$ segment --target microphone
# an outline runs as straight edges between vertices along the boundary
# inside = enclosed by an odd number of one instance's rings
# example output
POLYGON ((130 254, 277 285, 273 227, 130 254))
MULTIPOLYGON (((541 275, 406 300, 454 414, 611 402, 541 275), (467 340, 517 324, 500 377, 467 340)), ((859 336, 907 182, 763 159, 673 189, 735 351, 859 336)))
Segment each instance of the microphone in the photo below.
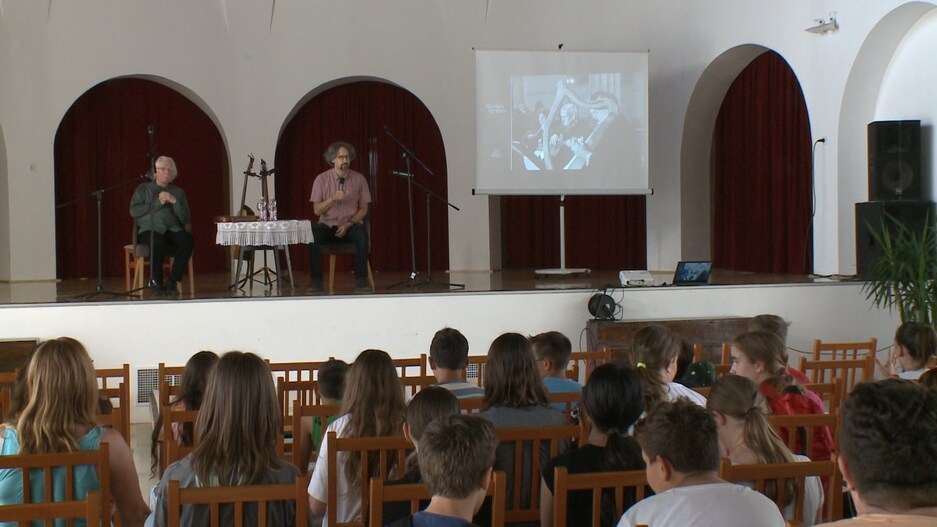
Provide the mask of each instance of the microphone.
POLYGON ((340 191, 344 191, 345 189, 345 184, 346 178, 344 177, 339 177, 339 189, 340 191))
POLYGON ((411 178, 415 176, 411 173, 395 170, 389 170, 388 172, 393 175, 395 175, 400 177, 411 178))

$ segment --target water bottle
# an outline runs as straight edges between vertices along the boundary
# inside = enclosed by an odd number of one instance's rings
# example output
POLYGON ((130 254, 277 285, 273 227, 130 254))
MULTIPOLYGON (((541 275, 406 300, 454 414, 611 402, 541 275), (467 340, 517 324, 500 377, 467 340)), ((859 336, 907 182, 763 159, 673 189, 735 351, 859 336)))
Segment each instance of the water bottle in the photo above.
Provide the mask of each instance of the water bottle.
POLYGON ((272 221, 277 221, 278 217, 277 216, 277 203, 275 199, 271 199, 269 206, 269 219, 272 221))
POLYGON ((262 197, 257 204, 257 213, 260 221, 267 221, 267 209, 265 200, 262 197))

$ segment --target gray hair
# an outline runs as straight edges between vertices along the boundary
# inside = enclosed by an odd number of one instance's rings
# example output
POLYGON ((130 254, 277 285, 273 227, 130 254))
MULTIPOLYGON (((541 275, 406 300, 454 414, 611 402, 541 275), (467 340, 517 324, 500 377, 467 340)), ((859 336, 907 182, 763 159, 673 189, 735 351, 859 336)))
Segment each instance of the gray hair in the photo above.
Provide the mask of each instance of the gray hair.
POLYGON ((165 156, 160 156, 155 160, 154 166, 160 164, 160 163, 169 164, 170 174, 173 181, 178 175, 176 164, 172 157, 165 156))
POLYGON ((331 164, 337 155, 339 150, 343 147, 349 151, 350 160, 354 160, 356 157, 356 150, 350 143, 339 141, 330 145, 323 156, 327 163, 331 164))

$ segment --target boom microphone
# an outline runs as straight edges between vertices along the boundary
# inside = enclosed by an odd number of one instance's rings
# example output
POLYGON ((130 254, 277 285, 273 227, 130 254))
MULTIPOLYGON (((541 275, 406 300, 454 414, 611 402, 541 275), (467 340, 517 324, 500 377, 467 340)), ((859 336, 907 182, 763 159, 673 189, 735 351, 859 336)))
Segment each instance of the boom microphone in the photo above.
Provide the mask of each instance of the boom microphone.
POLYGON ((411 173, 395 170, 389 170, 388 172, 393 175, 395 175, 400 177, 411 178, 415 176, 411 173))

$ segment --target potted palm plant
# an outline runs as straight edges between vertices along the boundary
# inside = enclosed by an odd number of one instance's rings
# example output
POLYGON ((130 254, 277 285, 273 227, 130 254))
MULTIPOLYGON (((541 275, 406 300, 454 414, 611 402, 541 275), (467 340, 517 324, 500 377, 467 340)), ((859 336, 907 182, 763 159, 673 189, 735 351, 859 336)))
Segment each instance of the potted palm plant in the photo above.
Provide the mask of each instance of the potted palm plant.
POLYGON ((882 256, 872 263, 869 277, 863 287, 867 299, 878 308, 897 309, 902 322, 915 321, 933 324, 937 319, 937 233, 929 215, 918 233, 893 216, 887 214, 878 230, 870 226, 870 233, 883 252, 882 256))

